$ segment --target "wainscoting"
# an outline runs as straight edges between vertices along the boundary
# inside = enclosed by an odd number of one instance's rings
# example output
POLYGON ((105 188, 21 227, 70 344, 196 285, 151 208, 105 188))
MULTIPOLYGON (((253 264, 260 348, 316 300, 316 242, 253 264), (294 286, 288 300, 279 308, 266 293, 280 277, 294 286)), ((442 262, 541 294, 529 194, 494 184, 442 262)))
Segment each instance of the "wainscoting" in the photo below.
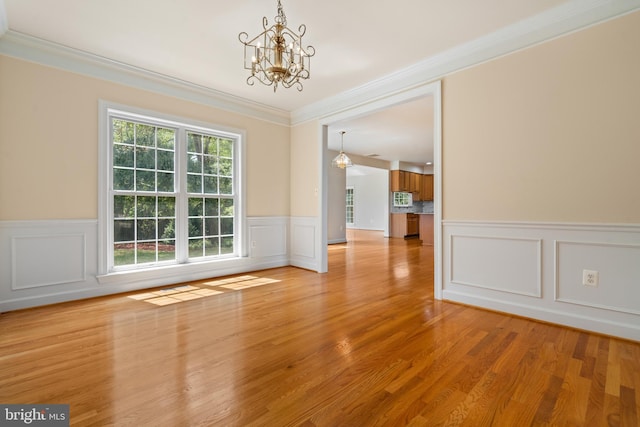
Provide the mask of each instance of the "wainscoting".
POLYGON ((640 341, 640 225, 600 225, 529 223, 494 223, 451 221, 443 221, 443 298, 449 300, 630 339, 640 341), (583 269, 599 272, 598 286, 583 286, 583 269))
POLYGON ((291 232, 291 248, 289 256, 291 265, 298 267, 316 271, 320 270, 320 254, 317 253, 317 248, 320 237, 320 229, 317 218, 313 217, 292 217, 290 226, 291 232))
POLYGON ((307 231, 301 223, 289 233, 290 221, 289 217, 252 217, 247 219, 247 255, 239 258, 166 267, 150 272, 140 271, 110 274, 100 274, 98 266, 98 220, 20 221, 0 221, 0 312, 72 300, 141 289, 188 281, 296 264, 289 260, 289 246, 295 248, 295 253, 303 266, 316 266, 314 249, 307 246, 315 239, 307 240, 307 231), (300 237, 301 242, 289 241, 289 235, 300 237))

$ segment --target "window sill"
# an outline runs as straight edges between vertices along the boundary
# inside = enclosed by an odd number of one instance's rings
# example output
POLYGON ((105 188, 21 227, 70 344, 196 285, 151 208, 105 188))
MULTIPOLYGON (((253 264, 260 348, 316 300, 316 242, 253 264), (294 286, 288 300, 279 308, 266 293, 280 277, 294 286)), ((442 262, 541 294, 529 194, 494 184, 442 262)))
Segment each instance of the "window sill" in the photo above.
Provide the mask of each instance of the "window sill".
POLYGON ((100 285, 116 286, 121 285, 133 285, 143 282, 149 287, 160 286, 172 283, 177 283, 214 277, 246 271, 245 268, 250 268, 251 264, 249 259, 245 257, 235 257, 218 260, 214 260, 185 264, 162 266, 140 270, 119 271, 97 276, 97 279, 100 285))

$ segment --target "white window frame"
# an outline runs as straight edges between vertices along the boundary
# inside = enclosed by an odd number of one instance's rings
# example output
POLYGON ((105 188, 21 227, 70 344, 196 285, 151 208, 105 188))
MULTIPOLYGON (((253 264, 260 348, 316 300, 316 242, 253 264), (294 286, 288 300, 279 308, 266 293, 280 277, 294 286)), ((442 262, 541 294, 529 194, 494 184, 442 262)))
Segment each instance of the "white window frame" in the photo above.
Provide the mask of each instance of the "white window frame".
MULTIPOLYGON (((218 268, 225 272, 247 256, 247 224, 245 208, 245 131, 162 113, 108 102, 100 99, 99 103, 98 226, 98 279, 102 282, 110 282, 119 280, 113 276, 124 278, 129 273, 148 279, 167 277, 168 269, 182 275, 190 272, 207 271, 209 276, 215 275, 211 268, 218 268), (111 116, 138 121, 149 122, 161 126, 180 129, 176 139, 175 151, 176 155, 175 172, 186 176, 186 146, 179 146, 178 139, 186 143, 186 132, 191 131, 226 136, 235 140, 233 165, 234 223, 234 254, 217 257, 204 257, 194 261, 188 259, 188 253, 176 247, 176 261, 148 264, 126 268, 113 266, 113 202, 112 181, 113 162, 111 142, 111 116)), ((176 233, 186 233, 187 229, 178 232, 179 223, 184 224, 182 228, 186 228, 187 216, 186 205, 186 180, 184 185, 178 181, 176 192, 176 233)))

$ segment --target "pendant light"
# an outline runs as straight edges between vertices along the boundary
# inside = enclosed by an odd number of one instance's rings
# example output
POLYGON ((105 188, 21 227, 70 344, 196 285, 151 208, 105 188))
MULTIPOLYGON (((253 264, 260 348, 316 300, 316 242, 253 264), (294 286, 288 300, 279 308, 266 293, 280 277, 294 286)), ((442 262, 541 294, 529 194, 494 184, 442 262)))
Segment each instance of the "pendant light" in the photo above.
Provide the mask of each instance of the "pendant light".
POLYGON ((341 149, 339 154, 334 158, 332 162, 332 166, 337 167, 343 169, 353 166, 351 159, 345 154, 343 149, 344 143, 344 135, 347 131, 341 131, 341 149))

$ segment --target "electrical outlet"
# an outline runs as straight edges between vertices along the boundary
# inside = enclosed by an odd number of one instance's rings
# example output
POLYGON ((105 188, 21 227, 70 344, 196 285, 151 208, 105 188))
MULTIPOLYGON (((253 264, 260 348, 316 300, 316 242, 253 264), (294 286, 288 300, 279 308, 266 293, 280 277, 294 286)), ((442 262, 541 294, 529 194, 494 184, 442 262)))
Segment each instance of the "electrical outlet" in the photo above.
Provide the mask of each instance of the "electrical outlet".
POLYGON ((257 244, 257 243, 256 241, 252 241, 251 244, 251 248, 256 248, 257 244))
POLYGON ((598 286, 599 276, 599 275, 598 271, 590 270, 583 270, 583 280, 582 282, 584 286, 589 286, 594 287, 598 286))

